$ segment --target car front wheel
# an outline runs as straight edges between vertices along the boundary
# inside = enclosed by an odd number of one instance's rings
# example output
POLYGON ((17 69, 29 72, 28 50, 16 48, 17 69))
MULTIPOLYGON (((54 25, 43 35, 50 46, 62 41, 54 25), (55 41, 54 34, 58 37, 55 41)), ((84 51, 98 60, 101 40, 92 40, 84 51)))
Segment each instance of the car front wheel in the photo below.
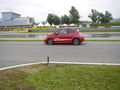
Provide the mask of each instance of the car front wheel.
POLYGON ((47 42, 48 45, 53 45, 54 43, 53 39, 48 39, 47 42))
POLYGON ((73 42, 74 45, 79 45, 80 44, 80 40, 78 39, 74 39, 73 42))

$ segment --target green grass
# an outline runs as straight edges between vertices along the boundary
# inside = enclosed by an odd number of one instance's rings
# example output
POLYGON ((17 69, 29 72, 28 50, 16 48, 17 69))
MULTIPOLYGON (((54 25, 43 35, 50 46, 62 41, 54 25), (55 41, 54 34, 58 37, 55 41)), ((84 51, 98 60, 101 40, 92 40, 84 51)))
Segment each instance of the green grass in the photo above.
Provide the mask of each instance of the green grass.
POLYGON ((89 26, 120 26, 120 22, 116 22, 118 23, 109 23, 97 24, 92 24, 89 26))
MULTIPOLYGON (((115 22, 117 23, 108 23, 96 24, 90 24, 91 27, 102 26, 120 26, 120 22, 115 22)), ((83 27, 86 27, 86 24, 82 24, 83 27)))
POLYGON ((119 90, 120 88, 120 66, 114 66, 98 65, 74 65, 56 64, 51 64, 49 65, 45 64, 42 64, 38 65, 26 66, 12 69, 3 71, 0 71, 0 90, 119 90))

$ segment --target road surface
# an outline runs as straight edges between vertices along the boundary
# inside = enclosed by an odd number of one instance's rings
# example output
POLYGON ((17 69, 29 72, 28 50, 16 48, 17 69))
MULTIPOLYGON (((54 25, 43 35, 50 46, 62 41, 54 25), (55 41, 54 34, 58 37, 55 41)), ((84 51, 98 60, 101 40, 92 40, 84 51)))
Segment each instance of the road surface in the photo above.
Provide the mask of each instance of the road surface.
POLYGON ((72 45, 50 45, 46 45, 42 42, 0 42, 0 68, 2 68, 15 65, 24 64, 28 63, 39 62, 46 61, 47 56, 50 56, 50 61, 65 62, 77 62, 94 63, 116 63, 120 64, 120 42, 85 42, 80 45, 76 46, 72 45))

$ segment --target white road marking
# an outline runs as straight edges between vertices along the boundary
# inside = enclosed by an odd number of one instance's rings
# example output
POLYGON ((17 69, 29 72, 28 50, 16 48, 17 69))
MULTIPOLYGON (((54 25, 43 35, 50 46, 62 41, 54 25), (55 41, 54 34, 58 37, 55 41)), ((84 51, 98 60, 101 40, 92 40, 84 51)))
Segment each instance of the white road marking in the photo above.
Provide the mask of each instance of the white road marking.
MULTIPOLYGON (((76 64, 89 65, 120 65, 120 63, 92 63, 78 62, 56 62, 53 61, 49 63, 52 64, 76 64)), ((18 65, 12 66, 1 68, 0 67, 0 71, 3 70, 12 69, 13 68, 25 66, 37 64, 45 64, 47 62, 38 62, 34 63, 31 63, 18 65)))
POLYGON ((5 70, 14 68, 24 66, 37 64, 47 63, 45 62, 38 62, 34 63, 30 63, 17 65, 7 67, 1 68, 0 69, 1 70, 5 70))

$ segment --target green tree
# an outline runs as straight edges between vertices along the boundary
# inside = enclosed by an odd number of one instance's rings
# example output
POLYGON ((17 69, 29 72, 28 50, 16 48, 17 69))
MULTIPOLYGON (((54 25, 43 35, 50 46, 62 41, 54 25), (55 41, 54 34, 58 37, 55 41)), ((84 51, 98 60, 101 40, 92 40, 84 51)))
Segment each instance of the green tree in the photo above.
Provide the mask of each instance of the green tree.
POLYGON ((92 23, 99 23, 100 17, 100 13, 96 10, 92 9, 90 15, 87 16, 92 20, 92 23))
POLYGON ((64 14, 61 18, 61 23, 64 24, 70 24, 70 20, 69 16, 65 15, 64 14))
POLYGON ((47 17, 47 21, 50 25, 54 24, 56 25, 60 24, 60 18, 58 16, 51 13, 50 14, 49 13, 47 17))
POLYGON ((56 15, 54 15, 54 20, 53 24, 58 25, 60 24, 60 18, 56 15))
POLYGON ((51 26, 54 21, 54 14, 50 13, 50 15, 49 13, 47 17, 47 21, 51 26))
POLYGON ((112 18, 113 20, 112 15, 110 12, 106 11, 105 14, 101 13, 100 14, 100 22, 103 23, 109 23, 111 19, 112 21, 112 18))
POLYGON ((92 9, 91 12, 91 14, 87 16, 92 20, 93 23, 109 23, 110 21, 111 19, 112 21, 112 14, 110 12, 106 11, 104 15, 103 13, 97 11, 97 10, 92 9))
POLYGON ((69 10, 70 15, 70 19, 71 23, 76 24, 77 24, 81 21, 79 21, 80 17, 79 13, 75 7, 73 6, 72 5, 70 12, 69 10))

